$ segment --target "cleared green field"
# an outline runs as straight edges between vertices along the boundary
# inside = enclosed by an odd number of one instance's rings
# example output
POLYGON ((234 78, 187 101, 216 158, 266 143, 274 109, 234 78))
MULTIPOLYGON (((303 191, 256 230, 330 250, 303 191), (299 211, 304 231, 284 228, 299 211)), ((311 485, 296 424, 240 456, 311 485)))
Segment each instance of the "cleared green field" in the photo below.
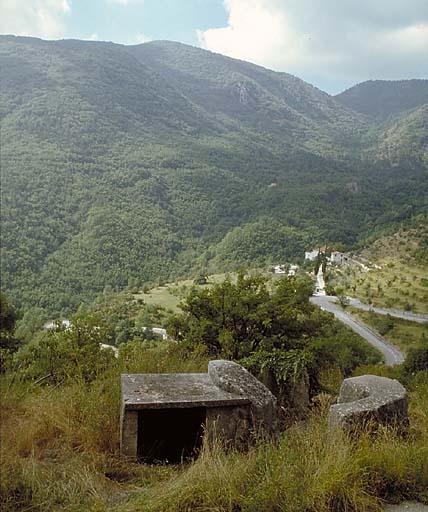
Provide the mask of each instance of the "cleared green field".
POLYGON ((232 280, 237 278, 235 273, 221 273, 208 276, 208 282, 204 285, 197 285, 194 283, 194 279, 190 279, 178 281, 153 288, 146 292, 142 292, 134 295, 136 299, 142 299, 147 304, 160 306, 177 312, 179 303, 181 302, 193 287, 209 287, 216 283, 224 281, 226 276, 230 276, 232 280))
MULTIPOLYGON (((186 296, 193 287, 209 287, 214 284, 222 282, 229 276, 235 282, 238 273, 231 272, 229 273, 222 273, 209 275, 207 284, 203 285, 195 285, 194 279, 190 279, 178 281, 153 288, 148 291, 135 294, 134 297, 143 301, 147 304, 160 306, 173 311, 179 311, 178 305, 186 296)), ((283 278, 284 275, 273 274, 263 269, 252 271, 263 275, 273 284, 276 280, 283 278)))

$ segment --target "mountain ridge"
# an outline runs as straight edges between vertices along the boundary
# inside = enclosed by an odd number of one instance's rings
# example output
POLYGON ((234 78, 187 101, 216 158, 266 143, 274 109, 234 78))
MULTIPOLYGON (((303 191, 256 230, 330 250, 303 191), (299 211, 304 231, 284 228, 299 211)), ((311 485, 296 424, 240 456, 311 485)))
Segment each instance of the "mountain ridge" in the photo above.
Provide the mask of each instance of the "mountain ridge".
POLYGON ((340 102, 355 111, 371 117, 385 121, 392 116, 416 109, 428 103, 428 79, 412 79, 408 80, 370 80, 359 83, 334 96, 340 102))
POLYGON ((172 43, 148 43, 131 47, 109 43, 69 40, 56 42, 14 37, 0 37, 0 57, 3 70, 0 105, 2 124, 2 286, 20 306, 42 306, 54 314, 69 311, 109 286, 118 287, 187 275, 219 261, 230 261, 229 249, 238 265, 248 261, 240 256, 252 243, 251 252, 259 264, 270 263, 282 253, 276 237, 284 246, 284 257, 298 258, 305 246, 324 241, 353 244, 373 230, 408 217, 426 208, 425 179, 428 170, 422 158, 424 137, 412 137, 425 118, 407 123, 409 140, 414 141, 414 159, 402 151, 398 159, 382 152, 383 133, 378 124, 340 104, 334 98, 295 77, 185 45, 172 43))

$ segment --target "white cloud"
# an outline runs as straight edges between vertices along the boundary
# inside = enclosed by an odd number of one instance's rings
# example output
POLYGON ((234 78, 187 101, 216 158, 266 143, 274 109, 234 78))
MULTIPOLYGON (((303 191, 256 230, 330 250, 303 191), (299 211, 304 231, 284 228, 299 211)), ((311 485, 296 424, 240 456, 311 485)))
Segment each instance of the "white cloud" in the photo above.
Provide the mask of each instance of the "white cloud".
POLYGON ((198 37, 203 46, 230 56, 258 62, 270 62, 281 45, 286 34, 287 23, 282 12, 266 8, 264 0, 226 0, 224 4, 229 14, 228 26, 223 28, 216 28, 198 32, 198 37))
POLYGON ((141 32, 134 35, 122 41, 122 44, 129 45, 135 45, 144 43, 154 40, 149 36, 148 36, 144 33, 141 32))
POLYGON ((148 42, 152 40, 150 37, 143 33, 138 33, 135 37, 131 44, 140 44, 148 42))
POLYGON ((65 34, 64 19, 71 9, 70 0, 0 0, 0 33, 7 34, 22 35, 40 37, 48 39, 53 39, 60 38, 65 34))
POLYGON ((428 0, 362 0, 356 1, 315 0, 223 0, 228 16, 227 27, 209 29, 197 32, 201 47, 233 57, 251 61, 264 66, 303 76, 310 75, 345 77, 355 80, 363 80, 367 78, 399 78, 428 76, 428 0))
POLYGON ((83 38, 84 40, 93 41, 98 41, 99 39, 99 37, 97 33, 93 33, 88 36, 89 37, 83 38))

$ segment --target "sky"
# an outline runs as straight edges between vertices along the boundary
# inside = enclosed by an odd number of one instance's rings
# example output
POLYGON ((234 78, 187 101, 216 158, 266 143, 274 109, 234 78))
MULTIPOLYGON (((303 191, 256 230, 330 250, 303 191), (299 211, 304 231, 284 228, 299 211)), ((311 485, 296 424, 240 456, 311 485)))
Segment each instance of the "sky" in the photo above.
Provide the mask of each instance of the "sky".
POLYGON ((160 39, 177 41, 252 62, 268 68, 293 74, 332 94, 337 93, 361 81, 372 79, 428 78, 428 0, 0 0, 0 33, 39 37, 45 39, 82 39, 108 41, 125 44, 137 44, 160 39))

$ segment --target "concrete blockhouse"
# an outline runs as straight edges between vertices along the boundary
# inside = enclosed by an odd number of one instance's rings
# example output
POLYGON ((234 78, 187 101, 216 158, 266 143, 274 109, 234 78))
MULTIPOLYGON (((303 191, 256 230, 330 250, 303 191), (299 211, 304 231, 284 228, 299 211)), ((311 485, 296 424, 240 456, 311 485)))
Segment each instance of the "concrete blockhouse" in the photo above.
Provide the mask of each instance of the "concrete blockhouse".
POLYGON ((226 444, 235 445, 248 442, 250 432, 262 430, 266 433, 273 434, 276 430, 276 399, 266 387, 241 366, 231 361, 210 361, 207 373, 173 374, 122 374, 121 433, 121 451, 123 455, 149 462, 179 462, 197 454, 205 437, 209 441, 216 439, 226 444))

